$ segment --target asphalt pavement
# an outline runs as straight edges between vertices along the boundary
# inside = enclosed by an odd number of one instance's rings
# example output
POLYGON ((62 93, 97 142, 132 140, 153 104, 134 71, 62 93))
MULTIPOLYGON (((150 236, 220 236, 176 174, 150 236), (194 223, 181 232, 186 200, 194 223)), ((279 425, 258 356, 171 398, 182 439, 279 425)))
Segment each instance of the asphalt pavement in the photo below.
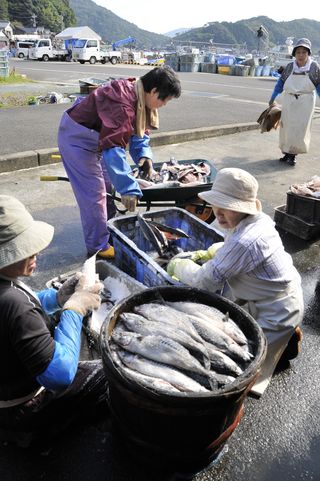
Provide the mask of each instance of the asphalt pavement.
MULTIPOLYGON (((320 480, 320 464, 318 455, 320 444, 320 424, 318 387, 320 379, 320 357, 318 351, 320 289, 318 285, 320 270, 319 265, 320 257, 319 240, 306 241, 280 230, 283 241, 303 279, 303 290, 306 308, 303 324, 304 339, 302 353, 288 368, 276 374, 262 399, 247 398, 245 405, 245 412, 240 424, 228 442, 228 451, 218 465, 194 477, 194 481, 267 481, 320 480)), ((260 185, 259 195, 264 211, 273 217, 275 207, 285 204, 287 188, 293 183, 306 181, 319 173, 320 119, 314 119, 310 152, 299 157, 295 168, 279 162, 278 131, 261 134, 252 120, 261 112, 263 103, 257 102, 253 108, 242 102, 232 118, 224 107, 227 98, 209 99, 189 92, 185 100, 187 110, 195 113, 186 119, 172 101, 161 113, 164 119, 165 130, 153 136, 155 162, 163 162, 174 156, 177 160, 206 159, 218 169, 231 166, 244 168, 257 177, 260 185)), ((48 280, 62 273, 79 269, 86 256, 78 210, 69 184, 65 182, 39 182, 40 175, 65 175, 61 163, 52 164, 51 154, 55 146, 55 136, 47 127, 51 125, 55 130, 65 105, 42 105, 0 112, 1 143, 0 172, 0 193, 17 196, 31 211, 37 219, 47 221, 56 227, 54 241, 39 258, 37 274, 29 281, 35 289, 41 289, 48 280)), ((49 452, 23 451, 3 444, 0 448, 0 481, 36 480, 76 481, 167 481, 167 477, 159 474, 159 466, 149 468, 138 465, 115 441, 110 428, 109 418, 97 424, 73 429, 55 443, 49 452)), ((43 83, 29 85, 30 92, 39 92, 39 84, 43 94, 53 91, 66 91, 65 86, 43 83)), ((68 86, 67 93, 79 90, 75 86, 68 86)))
MULTIPOLYGON (((320 480, 320 463, 319 459, 320 437, 319 386, 320 380, 319 329, 319 292, 320 256, 319 241, 304 241, 293 235, 280 231, 286 250, 292 254, 295 264, 303 279, 303 290, 306 308, 303 324, 304 339, 302 353, 287 368, 276 374, 264 395, 261 399, 248 398, 245 403, 245 412, 239 426, 228 441, 228 450, 218 465, 193 477, 194 481, 269 481, 320 480)), ((60 438, 48 452, 30 452, 3 445, 0 449, 0 481, 27 481, 31 480, 66 481, 169 481, 169 477, 159 474, 160 466, 147 467, 137 464, 123 448, 116 443, 107 418, 100 423, 84 427, 80 426, 60 438)), ((296 168, 279 162, 278 131, 261 134, 257 129, 199 140, 154 147, 155 162, 163 162, 174 156, 177 160, 202 159, 210 161, 216 168, 229 167, 240 167, 249 171, 258 179, 260 185, 259 194, 264 211, 273 217, 275 207, 286 203, 287 188, 293 183, 306 181, 319 174, 320 120, 315 119, 313 124, 311 146, 309 154, 298 156, 296 168)), ((0 174, 0 191, 4 194, 15 195, 28 207, 37 219, 46 221, 55 226, 55 236, 53 242, 39 258, 38 271, 30 281, 35 290, 42 288, 45 282, 59 274, 77 269, 83 263, 86 255, 77 207, 69 183, 63 182, 39 182, 40 175, 64 175, 63 166, 59 163, 0 174)))

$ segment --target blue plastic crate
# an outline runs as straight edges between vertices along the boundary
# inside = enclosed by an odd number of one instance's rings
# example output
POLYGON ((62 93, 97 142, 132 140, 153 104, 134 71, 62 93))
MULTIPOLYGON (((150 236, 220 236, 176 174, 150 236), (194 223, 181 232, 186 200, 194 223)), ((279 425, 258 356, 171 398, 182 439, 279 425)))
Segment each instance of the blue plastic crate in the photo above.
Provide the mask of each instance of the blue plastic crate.
MULTIPOLYGON (((144 236, 139 227, 137 215, 129 215, 114 218, 108 221, 108 225, 111 231, 115 253, 115 262, 116 266, 140 282, 149 287, 160 285, 174 285, 178 283, 171 278, 167 273, 152 257, 154 250, 151 244, 144 236)), ((143 217, 148 220, 152 220, 172 227, 181 229, 189 235, 189 238, 183 238, 173 242, 185 251, 190 251, 206 249, 214 243, 223 240, 221 236, 209 225, 190 213, 182 209, 176 207, 172 208, 144 213, 143 217)))

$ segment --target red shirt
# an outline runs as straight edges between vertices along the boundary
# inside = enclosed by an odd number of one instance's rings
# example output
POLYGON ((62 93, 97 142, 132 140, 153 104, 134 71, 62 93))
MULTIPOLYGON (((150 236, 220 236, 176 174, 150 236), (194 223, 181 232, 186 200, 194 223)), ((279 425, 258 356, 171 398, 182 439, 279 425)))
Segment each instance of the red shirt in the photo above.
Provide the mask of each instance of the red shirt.
POLYGON ((99 132, 99 148, 102 150, 114 147, 119 147, 126 148, 130 138, 134 134, 135 128, 135 124, 137 97, 135 89, 135 79, 118 79, 96 89, 78 104, 69 112, 69 116, 76 122, 88 128, 99 132))

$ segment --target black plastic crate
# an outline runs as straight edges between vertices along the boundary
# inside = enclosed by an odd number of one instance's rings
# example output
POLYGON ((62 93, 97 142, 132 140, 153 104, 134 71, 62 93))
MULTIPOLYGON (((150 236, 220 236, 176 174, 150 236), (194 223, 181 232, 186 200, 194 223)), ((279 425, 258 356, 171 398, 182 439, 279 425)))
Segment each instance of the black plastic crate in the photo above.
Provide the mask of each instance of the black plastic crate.
POLYGON ((320 224, 309 223, 305 221, 299 217, 286 213, 286 204, 275 208, 274 219, 276 226, 287 232, 288 232, 304 240, 316 239, 320 238, 320 224))
MULTIPOLYGON (((108 223, 112 236, 115 253, 115 262, 116 266, 129 275, 143 284, 149 287, 160 285, 173 285, 177 284, 157 262, 150 255, 154 250, 151 244, 144 236, 139 227, 137 215, 126 215, 109 220, 108 223)), ((191 251, 209 248, 213 243, 222 241, 223 239, 212 227, 199 219, 195 216, 180 208, 173 207, 168 209, 144 213, 143 216, 146 220, 152 220, 176 228, 180 228, 190 236, 189 238, 183 238, 173 242, 185 251, 191 251)))
POLYGON ((320 224, 320 199, 314 198, 315 197, 301 196, 293 193, 289 191, 287 194, 287 201, 286 210, 288 214, 292 215, 312 224, 320 224))

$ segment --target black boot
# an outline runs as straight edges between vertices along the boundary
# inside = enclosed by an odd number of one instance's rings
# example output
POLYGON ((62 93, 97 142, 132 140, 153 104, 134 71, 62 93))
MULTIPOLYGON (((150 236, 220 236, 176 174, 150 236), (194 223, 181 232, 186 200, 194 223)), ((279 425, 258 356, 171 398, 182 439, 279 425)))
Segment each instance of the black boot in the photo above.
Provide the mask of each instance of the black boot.
POLYGON ((292 154, 286 154, 288 155, 287 162, 289 165, 294 166, 296 165, 296 161, 295 159, 296 155, 292 154))
POLYGON ((280 158, 279 159, 280 162, 287 162, 289 158, 290 154, 286 153, 284 153, 284 156, 280 158))

